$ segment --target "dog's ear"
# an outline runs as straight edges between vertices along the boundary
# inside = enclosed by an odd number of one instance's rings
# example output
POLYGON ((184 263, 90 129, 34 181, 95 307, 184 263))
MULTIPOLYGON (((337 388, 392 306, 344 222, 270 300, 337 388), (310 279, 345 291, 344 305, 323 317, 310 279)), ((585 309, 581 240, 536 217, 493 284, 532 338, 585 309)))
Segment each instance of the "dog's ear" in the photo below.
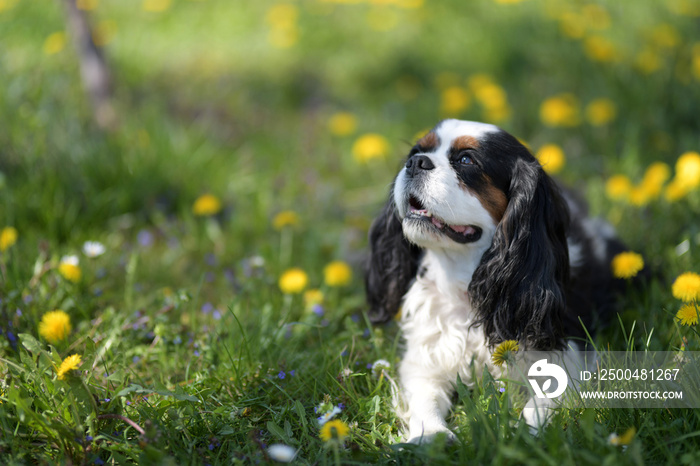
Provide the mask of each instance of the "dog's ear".
POLYGON ((379 216, 374 220, 369 233, 370 256, 367 262, 365 277, 365 284, 367 300, 369 307, 368 315, 371 322, 380 323, 389 321, 399 310, 403 296, 407 291, 417 272, 420 249, 407 241, 404 237, 400 220, 397 216, 392 194, 379 216))
POLYGON ((554 182, 547 176, 534 158, 529 153, 518 158, 514 166, 508 196, 509 200, 507 209, 499 224, 490 249, 485 253, 479 266, 475 272, 469 290, 472 302, 478 314, 476 325, 482 326, 491 345, 509 339, 519 340, 525 348, 543 350, 558 348, 563 342, 562 318, 565 311, 565 289, 569 276, 569 261, 566 237, 569 215, 567 206, 554 182))

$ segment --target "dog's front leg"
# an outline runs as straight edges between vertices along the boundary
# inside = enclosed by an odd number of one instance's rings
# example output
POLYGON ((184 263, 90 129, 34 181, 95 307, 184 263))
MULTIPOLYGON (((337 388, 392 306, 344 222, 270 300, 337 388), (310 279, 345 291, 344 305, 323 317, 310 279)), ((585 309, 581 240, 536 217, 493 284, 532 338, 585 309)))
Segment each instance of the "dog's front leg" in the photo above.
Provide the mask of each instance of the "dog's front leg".
POLYGON ((445 419, 451 407, 451 395, 453 390, 452 379, 445 374, 437 376, 430 376, 425 368, 416 366, 404 360, 400 372, 403 400, 407 406, 402 416, 409 430, 407 438, 409 442, 418 444, 428 442, 438 434, 443 433, 452 441, 456 438, 447 426, 445 419))

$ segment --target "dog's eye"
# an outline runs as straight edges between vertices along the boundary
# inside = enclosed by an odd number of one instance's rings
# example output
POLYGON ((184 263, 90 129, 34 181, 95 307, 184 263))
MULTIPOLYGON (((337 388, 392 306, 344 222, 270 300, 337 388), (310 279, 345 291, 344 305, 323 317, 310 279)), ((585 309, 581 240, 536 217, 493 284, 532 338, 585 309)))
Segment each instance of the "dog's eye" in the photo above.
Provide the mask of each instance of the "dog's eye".
POLYGON ((474 162, 471 156, 463 153, 464 154, 461 154, 459 161, 460 164, 465 165, 470 165, 474 163, 474 162))

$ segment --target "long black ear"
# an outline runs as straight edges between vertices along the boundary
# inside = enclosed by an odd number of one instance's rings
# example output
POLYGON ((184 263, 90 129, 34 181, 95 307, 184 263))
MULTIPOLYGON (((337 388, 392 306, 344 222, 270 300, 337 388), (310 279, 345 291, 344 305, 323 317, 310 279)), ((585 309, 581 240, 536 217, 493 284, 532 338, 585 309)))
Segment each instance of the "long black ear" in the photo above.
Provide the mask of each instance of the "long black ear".
POLYGON ((565 309, 565 290, 569 276, 569 261, 566 234, 569 222, 568 208, 557 187, 530 154, 516 160, 511 179, 508 207, 498 227, 490 249, 486 252, 470 283, 470 297, 478 315, 477 325, 481 325, 491 345, 510 339, 518 340, 526 349, 548 350, 561 347, 563 343, 563 329, 562 322, 565 309))
POLYGON ((389 200, 371 226, 369 234, 370 254, 366 267, 365 282, 367 301, 369 305, 368 315, 371 322, 380 323, 389 321, 399 310, 403 296, 408 289, 417 272, 420 249, 407 241, 403 234, 401 223, 397 215, 392 195, 389 200))

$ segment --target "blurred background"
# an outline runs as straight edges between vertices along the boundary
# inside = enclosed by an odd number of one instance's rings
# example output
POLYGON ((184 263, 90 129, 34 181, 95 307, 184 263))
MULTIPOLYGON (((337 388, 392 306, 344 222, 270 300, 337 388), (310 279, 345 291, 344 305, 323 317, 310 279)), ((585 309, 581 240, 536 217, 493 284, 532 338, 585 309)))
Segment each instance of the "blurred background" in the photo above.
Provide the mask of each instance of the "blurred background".
MULTIPOLYGON (((594 214, 607 218, 658 277, 642 292, 629 292, 620 308, 622 317, 602 338, 617 348, 699 348, 694 325, 698 301, 700 283, 692 273, 686 294, 670 290, 673 277, 700 268, 700 0, 250 0, 0 0, 0 357, 21 363, 2 365, 0 450, 24 459, 39 444, 50 458, 118 462, 122 447, 135 459, 152 447, 174 454, 178 462, 266 458, 262 444, 290 440, 292 428, 308 461, 328 461, 314 426, 321 399, 347 406, 342 418, 354 422, 352 451, 375 451, 373 460, 391 461, 382 446, 398 441, 387 383, 371 375, 372 360, 397 361, 396 326, 373 327, 363 320, 362 264, 369 225, 387 198, 392 181, 414 141, 442 119, 451 117, 495 123, 520 139, 540 159, 546 171, 582 193, 594 214), (83 355, 81 375, 91 391, 76 414, 66 407, 60 416, 46 406, 73 403, 53 371, 73 354, 83 355), (115 413, 160 430, 152 438, 127 434, 115 413), (108 414, 85 435, 85 425, 94 413, 108 414), (130 383, 171 391, 138 391, 130 383), (92 440, 98 433, 108 440, 99 447, 92 440), (48 321, 72 324, 46 330, 48 321)), ((612 432, 640 432, 629 449, 639 461, 696 463, 697 414, 679 410, 671 423, 665 411, 613 410, 566 417, 537 445, 524 429, 495 439, 489 433, 510 431, 509 422, 483 429, 496 419, 484 410, 456 418, 476 440, 462 447, 464 461, 492 462, 495 442, 524 464, 542 446, 557 465, 564 454, 590 462, 608 453, 610 463, 632 461, 608 439, 612 432)), ((472 406, 488 406, 499 393, 476 389, 472 406)))
POLYGON ((236 1, 212 0, 76 0, 77 7, 90 23, 92 41, 103 54, 111 77, 111 101, 114 117, 103 130, 96 121, 80 75, 81 54, 76 51, 64 1, 0 0, 0 122, 0 170, 4 174, 5 223, 29 224, 65 242, 79 223, 82 228, 100 228, 106 220, 125 213, 150 218, 154 209, 169 214, 187 208, 201 192, 214 192, 237 210, 234 220, 253 231, 264 227, 277 210, 296 209, 318 222, 358 220, 376 211, 401 160, 416 137, 445 116, 494 122, 520 138, 535 152, 553 143, 565 158, 558 176, 582 188, 601 191, 598 180, 620 171, 639 180, 648 164, 658 160, 672 165, 681 153, 698 147, 700 84, 700 3, 694 0, 642 1, 478 0, 474 1, 372 0, 236 1))

